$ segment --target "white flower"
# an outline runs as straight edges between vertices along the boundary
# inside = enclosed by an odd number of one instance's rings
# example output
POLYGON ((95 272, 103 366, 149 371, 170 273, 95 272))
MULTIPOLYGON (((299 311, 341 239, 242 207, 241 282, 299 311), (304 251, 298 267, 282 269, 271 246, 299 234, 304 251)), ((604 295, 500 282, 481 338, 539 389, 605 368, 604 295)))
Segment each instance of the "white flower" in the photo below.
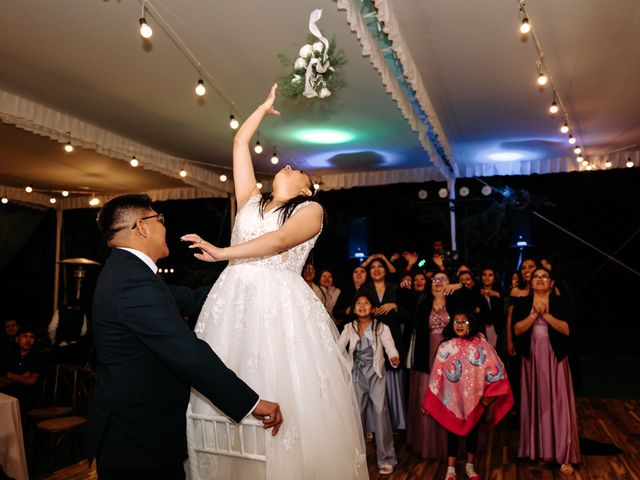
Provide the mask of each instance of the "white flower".
POLYGON ((294 68, 297 69, 302 69, 306 68, 307 64, 307 62, 304 58, 300 57, 298 58, 297 58, 294 64, 294 68))
POLYGON ((331 95, 331 92, 326 88, 322 88, 319 93, 319 98, 325 98, 331 95))
MULTIPOLYGON (((324 44, 321 42, 315 42, 312 47, 313 48, 313 52, 317 53, 321 53, 324 49, 324 44)), ((307 44, 306 46, 308 46, 307 44)))
POLYGON ((295 74, 294 73, 293 79, 292 77, 291 83, 296 84, 302 81, 302 76, 295 74))
POLYGON ((306 58, 310 57, 315 49, 315 43, 313 47, 311 46, 313 45, 307 44, 300 49, 299 53, 299 57, 306 58))
POLYGON ((309 90, 311 91, 307 91, 303 92, 303 95, 308 98, 318 97, 317 96, 319 95, 314 91, 316 90, 309 90))

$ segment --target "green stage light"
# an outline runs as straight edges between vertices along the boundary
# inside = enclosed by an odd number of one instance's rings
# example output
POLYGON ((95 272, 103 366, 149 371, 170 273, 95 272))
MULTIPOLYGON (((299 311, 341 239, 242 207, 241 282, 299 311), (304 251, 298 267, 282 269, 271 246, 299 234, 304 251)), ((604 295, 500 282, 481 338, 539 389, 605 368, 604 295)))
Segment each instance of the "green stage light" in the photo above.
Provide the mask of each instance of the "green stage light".
POLYGON ((294 133, 294 138, 307 143, 324 144, 335 144, 348 142, 356 137, 351 133, 335 129, 303 129, 294 133))

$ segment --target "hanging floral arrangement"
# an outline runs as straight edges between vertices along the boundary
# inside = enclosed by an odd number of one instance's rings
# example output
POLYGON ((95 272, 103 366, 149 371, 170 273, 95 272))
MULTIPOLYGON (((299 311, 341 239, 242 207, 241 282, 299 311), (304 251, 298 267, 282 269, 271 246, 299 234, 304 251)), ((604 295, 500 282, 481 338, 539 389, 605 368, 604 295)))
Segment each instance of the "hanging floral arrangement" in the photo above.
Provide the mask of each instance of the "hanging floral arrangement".
POLYGON ((289 58, 282 54, 277 55, 284 66, 293 66, 293 70, 282 77, 279 82, 279 96, 291 99, 297 99, 301 97, 325 99, 343 86, 341 71, 346 62, 343 50, 336 48, 335 37, 330 41, 323 36, 316 24, 320 19, 322 14, 322 9, 316 9, 310 14, 309 25, 310 34, 307 39, 308 43, 301 47, 296 60, 292 62, 289 58))

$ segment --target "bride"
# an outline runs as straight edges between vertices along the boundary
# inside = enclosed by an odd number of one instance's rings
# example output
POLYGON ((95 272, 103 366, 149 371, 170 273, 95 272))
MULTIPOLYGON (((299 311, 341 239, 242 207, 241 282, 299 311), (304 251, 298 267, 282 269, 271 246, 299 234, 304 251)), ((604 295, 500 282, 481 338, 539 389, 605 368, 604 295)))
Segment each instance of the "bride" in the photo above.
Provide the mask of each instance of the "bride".
MULTIPOLYGON (((261 195, 257 188, 250 152, 251 139, 266 115, 280 115, 273 107, 278 85, 274 85, 266 99, 249 117, 236 134, 233 146, 233 175, 238 211, 229 248, 218 248, 192 233, 181 238, 202 252, 194 254, 198 259, 211 262, 228 260, 229 264, 211 290, 195 328, 196 334, 210 344, 226 365, 263 397, 279 401, 284 421, 277 437, 264 433, 265 463, 229 457, 198 458, 197 467, 200 478, 265 478, 269 480, 334 479, 359 479, 368 478, 361 422, 344 350, 339 348, 337 330, 322 304, 301 277, 303 265, 322 228, 323 209, 313 198, 315 191, 309 174, 286 166, 275 175, 272 193, 261 195)), ((208 400, 193 389, 190 402, 191 412, 203 415, 221 415, 208 400)))

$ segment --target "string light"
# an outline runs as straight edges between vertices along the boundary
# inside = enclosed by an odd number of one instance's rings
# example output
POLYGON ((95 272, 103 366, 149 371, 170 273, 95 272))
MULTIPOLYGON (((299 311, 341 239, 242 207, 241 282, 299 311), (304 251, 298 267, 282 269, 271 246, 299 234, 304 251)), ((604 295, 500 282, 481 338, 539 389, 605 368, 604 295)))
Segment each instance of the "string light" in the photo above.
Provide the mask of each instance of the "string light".
POLYGON ((232 113, 229 118, 230 118, 230 120, 229 124, 230 128, 234 130, 238 128, 239 126, 239 124, 238 119, 237 121, 232 113))
POLYGON ((524 17, 526 18, 523 18, 520 27, 520 32, 523 34, 527 34, 531 30, 531 26, 528 18, 524 17))
POLYGON ((569 126, 567 121, 565 121, 565 123, 561 126, 560 131, 561 133, 565 134, 569 132, 569 126))
POLYGON ((550 106, 549 108, 549 112, 552 114, 554 114, 558 113, 559 109, 559 108, 556 101, 554 100, 550 106))
POLYGON ((279 160, 275 148, 272 156, 270 160, 273 165, 274 165, 278 164, 279 160))
POLYGON ((490 186, 486 185, 482 187, 481 191, 482 195, 487 196, 488 196, 492 193, 492 189, 490 186))
POLYGON ((576 140, 574 136, 570 134, 568 138, 568 142, 571 144, 575 144, 576 142, 576 140))
POLYGON ((135 168, 139 166, 139 162, 134 155, 131 159, 130 161, 130 165, 135 168))
POLYGON ((447 188, 441 188, 440 190, 439 188, 438 194, 440 198, 445 198, 447 197, 449 192, 448 192, 447 188))
POLYGON ((206 92, 206 88, 202 79, 199 79, 195 88, 195 93, 200 96, 204 96, 206 92))
POLYGON ((54 197, 51 197, 49 200, 49 201, 51 204, 55 204, 57 201, 58 200, 54 197))
POLYGON ((1 200, 0 200, 2 204, 7 204, 9 201, 7 197, 5 196, 3 196, 1 200))
POLYGON ((153 32, 151 28, 147 23, 145 17, 145 8, 146 0, 143 0, 141 7, 141 16, 139 19, 140 28, 139 30, 142 37, 146 39, 150 38, 152 36, 153 32))
POLYGON ((626 163, 626 167, 628 168, 632 168, 634 167, 634 163, 629 156, 626 163))
POLYGON ((587 164, 585 168, 587 171, 591 171, 593 168, 593 166, 589 164, 587 164))
POLYGON ((89 201, 89 205, 94 206, 96 206, 100 204, 100 200, 99 200, 94 193, 89 201))
POLYGON ((316 182, 316 183, 313 184, 314 189, 316 192, 319 191, 320 187, 320 184, 316 182))
POLYGON ((227 175, 223 174, 221 174, 219 178, 221 182, 226 182, 227 180, 227 175))
POLYGON ((461 197, 466 197, 469 195, 470 191, 468 187, 464 186, 459 189, 459 193, 461 197))
POLYGON ((263 148, 259 140, 258 140, 255 145, 254 150, 256 154, 260 154, 263 152, 263 148))
POLYGON ((68 197, 69 195, 69 191, 65 190, 64 189, 61 193, 62 196, 64 197, 68 197))
POLYGON ((582 163, 584 159, 585 158, 581 155, 580 155, 576 158, 576 162, 577 161, 580 163, 582 163))
POLYGON ((70 141, 64 146, 64 150, 69 153, 73 152, 74 150, 74 148, 70 141))
POLYGON ((261 182, 257 182, 256 185, 256 186, 258 189, 262 189, 263 185, 261 182))
POLYGON ((582 152, 582 148, 580 146, 576 146, 574 149, 574 152, 576 155, 580 155, 582 152))
POLYGON ((185 178, 187 176, 187 172, 185 168, 184 167, 180 170, 179 175, 180 177, 185 178))
POLYGON ((612 166, 612 162, 608 160, 604 163, 605 168, 610 168, 612 166))
POLYGON ((25 189, 25 190, 27 193, 31 193, 33 192, 33 188, 32 185, 28 185, 25 189))
POLYGON ((537 83, 542 86, 546 85, 548 82, 548 77, 543 73, 545 72, 540 71, 537 79, 537 83))

